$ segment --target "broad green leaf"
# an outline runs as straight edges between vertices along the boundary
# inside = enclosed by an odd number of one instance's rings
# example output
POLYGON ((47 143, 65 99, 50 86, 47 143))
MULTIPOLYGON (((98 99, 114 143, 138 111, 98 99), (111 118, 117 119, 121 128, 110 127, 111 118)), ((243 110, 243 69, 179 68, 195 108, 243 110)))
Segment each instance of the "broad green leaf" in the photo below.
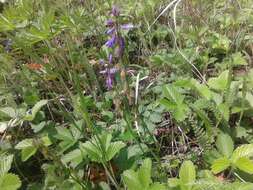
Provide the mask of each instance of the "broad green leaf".
POLYGON ((106 151, 106 161, 108 161, 112 159, 124 146, 125 148, 125 144, 123 142, 117 141, 119 142, 113 142, 111 143, 106 151))
POLYGON ((204 84, 200 84, 197 80, 193 79, 191 79, 191 82, 200 95, 207 99, 208 100, 210 100, 212 98, 212 94, 210 89, 204 84))
POLYGON ((227 70, 223 72, 217 77, 211 78, 208 80, 208 85, 213 89, 222 91, 226 89, 227 88, 228 80, 229 71, 227 70))
POLYGON ((61 126, 56 128, 57 132, 57 134, 55 136, 57 139, 65 141, 73 141, 75 140, 70 130, 67 128, 61 126))
POLYGON ((47 147, 51 145, 52 145, 52 143, 49 137, 47 136, 45 136, 41 138, 42 144, 47 147))
POLYGON ((245 157, 242 157, 240 158, 236 161, 235 166, 241 170, 250 174, 253 174, 253 163, 249 158, 245 157))
POLYGON ((242 65, 247 65, 247 62, 245 58, 244 58, 240 52, 236 52, 238 53, 234 53, 232 56, 233 65, 236 65, 234 66, 239 65, 239 66, 242 65))
POLYGON ((177 88, 172 85, 168 85, 168 86, 163 87, 163 90, 164 96, 173 102, 177 104, 181 104, 183 102, 184 98, 184 96, 180 93, 179 92, 177 88))
POLYGON ((0 108, 0 112, 1 112, 10 118, 15 118, 17 114, 15 109, 11 107, 3 107, 5 108, 0 108))
POLYGON ((225 158, 220 158, 214 161, 211 167, 213 173, 216 174, 221 172, 227 169, 230 165, 230 160, 229 162, 228 158, 224 157, 225 158))
POLYGON ((181 179, 175 178, 170 178, 169 177, 168 182, 169 187, 173 187, 171 188, 178 187, 179 186, 181 181, 179 180, 181 179))
POLYGON ((141 184, 142 184, 143 189, 147 189, 148 188, 150 183, 151 183, 151 171, 152 163, 150 159, 145 159, 143 162, 143 163, 138 172, 138 176, 141 184))
POLYGON ((22 161, 26 161, 32 156, 36 153, 37 149, 36 147, 29 147, 25 148, 21 150, 21 159, 22 161))
POLYGON ((123 180, 126 185, 128 190, 143 190, 142 184, 140 182, 138 177, 138 173, 132 170, 126 170, 128 171, 124 171, 123 174, 123 180))
POLYGON ((22 149, 30 147, 33 147, 34 146, 33 139, 30 138, 28 139, 29 138, 25 139, 18 143, 15 147, 17 149, 22 149))
POLYGON ((221 103, 223 104, 219 104, 218 107, 218 108, 223 117, 226 121, 229 121, 230 112, 229 108, 227 104, 221 103))
POLYGON ((180 181, 181 188, 184 188, 186 190, 190 190, 192 186, 192 185, 195 181, 196 177, 196 171, 194 165, 191 161, 184 161, 181 167, 180 166, 179 176, 181 183, 180 181))
POLYGON ((83 148, 85 152, 87 152, 89 158, 93 161, 102 163, 103 161, 103 156, 101 151, 99 147, 93 143, 89 141, 86 142, 81 145, 82 150, 83 148))
POLYGON ((27 114, 24 118, 24 120, 30 121, 35 120, 33 119, 37 116, 36 115, 40 110, 40 109, 48 103, 48 100, 41 100, 35 104, 31 111, 31 114, 27 114))
POLYGON ((5 174, 11 169, 11 165, 13 160, 13 155, 6 155, 4 154, 0 156, 0 176, 1 176, 5 174))
POLYGON ((63 156, 62 157, 61 159, 64 164, 66 164, 70 162, 72 167, 74 167, 74 168, 80 164, 82 162, 83 158, 83 154, 80 149, 76 149, 68 153, 63 156))
POLYGON ((0 177, 0 186, 1 190, 16 190, 20 188, 21 186, 21 182, 18 176, 10 173, 9 173, 7 174, 6 174, 0 177))
POLYGON ((241 147, 236 148, 232 155, 232 158, 231 159, 233 163, 237 163, 235 162, 240 158, 245 157, 249 157, 253 156, 253 144, 246 144, 244 145, 239 146, 241 147))
POLYGON ((216 146, 219 152, 223 155, 227 157, 230 157, 232 155, 234 148, 234 143, 231 137, 227 134, 222 133, 218 135, 216 143, 216 146))
POLYGON ((151 185, 148 190, 166 190, 166 189, 165 185, 159 183, 155 183, 151 185))

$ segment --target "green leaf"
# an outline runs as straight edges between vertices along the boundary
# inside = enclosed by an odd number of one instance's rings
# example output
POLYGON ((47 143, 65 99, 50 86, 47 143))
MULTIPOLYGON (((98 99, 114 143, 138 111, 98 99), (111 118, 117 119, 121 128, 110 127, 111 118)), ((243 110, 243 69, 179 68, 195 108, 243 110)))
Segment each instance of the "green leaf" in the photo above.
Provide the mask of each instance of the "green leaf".
POLYGON ((184 98, 184 96, 179 93, 178 89, 172 85, 168 85, 168 86, 163 87, 163 92, 166 98, 167 98, 176 104, 181 104, 183 102, 184 98))
POLYGON ((182 188, 186 190, 190 190, 192 186, 196 179, 196 171, 194 165, 191 161, 184 161, 180 169, 179 174, 181 188, 182 188))
POLYGON ((233 163, 237 163, 235 162, 240 158, 245 157, 249 157, 253 156, 253 144, 246 144, 244 145, 239 146, 241 147, 236 148, 232 155, 232 158, 231 159, 233 163))
POLYGON ((234 143, 231 137, 227 134, 222 133, 218 135, 216 143, 216 146, 219 152, 223 155, 227 157, 230 157, 232 155, 234 148, 234 143))
POLYGON ((166 190, 166 189, 165 185, 159 183, 156 183, 152 184, 149 188, 149 190, 166 190))
POLYGON ((220 172, 225 170, 226 169, 230 166, 230 160, 229 162, 228 158, 224 157, 225 158, 220 158, 214 161, 211 167, 213 173, 215 174, 220 173, 220 172))
POLYGON ((37 152, 37 148, 35 147, 28 147, 21 150, 21 159, 22 161, 26 161, 37 152))
POLYGON ((35 104, 31 111, 31 114, 27 114, 24 118, 24 120, 30 121, 35 120, 33 119, 37 116, 36 115, 40 110, 40 109, 48 103, 48 100, 41 100, 35 104))
POLYGON ((25 139, 18 143, 15 147, 17 149, 21 149, 19 150, 29 147, 33 147, 34 146, 33 141, 34 140, 30 138, 26 138, 28 139, 25 139))
POLYGON ((138 172, 138 175, 140 182, 141 183, 143 188, 146 189, 148 188, 150 183, 151 183, 151 171, 152 163, 150 159, 145 159, 143 162, 143 163, 138 172))
POLYGON ((219 75, 220 76, 214 78, 210 78, 208 81, 208 85, 213 89, 222 91, 226 89, 227 87, 228 79, 229 71, 227 70, 223 72, 219 75))
POLYGON ((236 161, 235 166, 241 170, 250 174, 253 174, 253 163, 250 159, 246 157, 241 157, 243 158, 240 158, 236 161))
POLYGON ((72 165, 74 169, 76 167, 82 162, 83 158, 83 151, 82 153, 80 149, 76 149, 68 153, 63 156, 62 157, 61 159, 64 164, 66 164, 70 162, 71 162, 71 167, 72 165))
POLYGON ((123 142, 117 141, 119 142, 114 142, 110 144, 106 152, 106 161, 108 161, 112 159, 124 146, 125 148, 125 144, 123 142))
POLYGON ((103 154, 98 146, 90 141, 88 141, 84 143, 81 146, 82 149, 84 149, 84 152, 87 152, 89 158, 93 161, 101 163, 103 162, 103 154))
POLYGON ((11 169, 11 165, 13 160, 13 155, 6 155, 4 154, 0 156, 0 176, 1 176, 5 174, 11 169))
POLYGON ((242 55, 240 52, 236 52, 238 53, 234 53, 232 56, 233 65, 240 65, 238 66, 243 65, 247 65, 247 61, 246 60, 242 55))
POLYGON ((13 174, 7 173, 9 174, 6 174, 0 177, 0 184, 1 190, 16 190, 21 187, 21 182, 18 176, 13 174))
POLYGON ((16 149, 22 150, 21 153, 21 157, 22 161, 26 161, 27 160, 36 153, 37 149, 38 148, 34 145, 33 140, 34 139, 24 139, 15 146, 16 149))
POLYGON ((128 171, 124 171, 123 174, 123 180, 126 185, 128 189, 129 190, 143 190, 142 184, 140 182, 138 177, 138 173, 132 170, 126 170, 128 171))

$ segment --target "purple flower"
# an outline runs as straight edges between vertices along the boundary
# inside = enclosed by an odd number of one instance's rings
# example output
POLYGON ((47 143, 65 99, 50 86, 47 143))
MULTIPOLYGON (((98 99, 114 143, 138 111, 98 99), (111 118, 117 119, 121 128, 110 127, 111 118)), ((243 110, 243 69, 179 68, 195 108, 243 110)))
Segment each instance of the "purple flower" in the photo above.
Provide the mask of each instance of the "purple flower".
POLYGON ((104 44, 108 47, 111 48, 115 45, 116 41, 116 35, 115 34, 104 44))
POLYGON ((108 89, 108 90, 112 89, 113 85, 113 81, 112 80, 111 75, 107 75, 106 81, 106 85, 108 89))
POLYGON ((112 75, 116 73, 118 70, 117 68, 112 68, 108 69, 108 68, 102 71, 100 71, 100 74, 108 74, 112 75))
POLYGON ((118 45, 114 52, 116 53, 114 54, 118 57, 122 57, 122 56, 124 52, 125 46, 124 38, 122 37, 121 36, 118 40, 118 45))
POLYGON ((99 62, 102 66, 103 65, 105 64, 105 61, 102 59, 100 59, 99 62))
POLYGON ((118 16, 120 15, 120 11, 118 7, 114 5, 113 4, 112 11, 113 12, 111 12, 113 16, 117 17, 118 16))
POLYGON ((110 27, 114 26, 114 21, 111 19, 110 19, 106 21, 106 26, 109 27, 110 27))

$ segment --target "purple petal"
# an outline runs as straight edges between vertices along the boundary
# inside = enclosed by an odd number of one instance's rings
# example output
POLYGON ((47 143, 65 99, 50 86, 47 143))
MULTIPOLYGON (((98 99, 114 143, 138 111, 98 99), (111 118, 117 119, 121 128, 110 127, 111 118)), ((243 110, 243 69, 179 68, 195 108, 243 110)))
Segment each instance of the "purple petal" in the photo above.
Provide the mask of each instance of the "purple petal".
POLYGON ((130 23, 129 24, 125 24, 121 25, 121 29, 125 30, 129 30, 135 27, 134 26, 134 25, 130 23))
POLYGON ((108 69, 108 68, 99 72, 101 73, 99 74, 107 74, 111 75, 115 74, 118 70, 117 68, 112 68, 108 69))
POLYGON ((103 65, 105 64, 105 61, 102 59, 100 59, 99 62, 102 66, 103 65))
POLYGON ((116 37, 114 34, 111 39, 109 39, 105 44, 107 47, 111 48, 115 45, 116 41, 116 37))
POLYGON ((109 91, 113 86, 113 82, 112 79, 110 75, 108 75, 106 79, 106 85, 109 91))
POLYGON ((106 26, 108 27, 112 27, 114 25, 114 21, 111 19, 110 19, 106 21, 106 26))
POLYGON ((112 15, 116 17, 120 15, 120 12, 119 7, 118 7, 114 5, 113 4, 112 11, 112 15))
POLYGON ((108 29, 106 32, 106 34, 110 35, 114 34, 115 30, 114 26, 113 28, 108 29))
POLYGON ((112 54, 109 54, 109 64, 112 64, 113 60, 113 58, 112 54))
POLYGON ((122 57, 124 52, 125 46, 124 38, 122 37, 120 38, 119 38, 118 42, 118 46, 119 47, 115 48, 115 56, 119 58, 120 57, 122 57))

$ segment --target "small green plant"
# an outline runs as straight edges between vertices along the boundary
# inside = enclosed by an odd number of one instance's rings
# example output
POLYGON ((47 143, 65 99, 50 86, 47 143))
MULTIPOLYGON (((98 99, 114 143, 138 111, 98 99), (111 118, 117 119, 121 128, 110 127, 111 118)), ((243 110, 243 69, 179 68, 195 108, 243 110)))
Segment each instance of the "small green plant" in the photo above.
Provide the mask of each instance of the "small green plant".
POLYGON ((166 188, 167 187, 163 184, 155 182, 152 182, 151 176, 152 164, 151 160, 149 159, 145 159, 142 164, 140 168, 137 171, 131 170, 124 171, 123 175, 122 173, 123 179, 123 180, 128 190, 165 190, 166 188))
POLYGON ((212 165, 212 169, 213 173, 217 174, 231 167, 231 171, 232 173, 235 169, 239 169, 247 173, 252 174, 253 174, 253 161, 249 159, 251 158, 253 154, 253 146, 252 144, 248 144, 242 145, 234 149, 234 143, 232 139, 228 134, 223 134, 223 133, 218 136, 216 144, 218 150, 221 154, 221 157, 215 160, 212 165))
POLYGON ((0 186, 2 190, 16 190, 20 188, 21 186, 21 182, 18 176, 14 174, 7 172, 11 169, 11 165, 13 161, 13 155, 9 155, 2 153, 0 156, 0 186))

